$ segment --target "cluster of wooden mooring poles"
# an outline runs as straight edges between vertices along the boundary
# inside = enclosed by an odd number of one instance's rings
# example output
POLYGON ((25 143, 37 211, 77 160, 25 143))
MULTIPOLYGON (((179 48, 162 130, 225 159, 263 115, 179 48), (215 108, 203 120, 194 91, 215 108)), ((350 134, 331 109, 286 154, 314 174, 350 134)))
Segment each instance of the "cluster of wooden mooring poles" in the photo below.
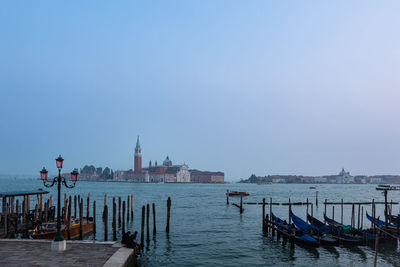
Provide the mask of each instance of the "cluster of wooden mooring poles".
MULTIPOLYGON (((52 222, 56 222, 56 208, 53 204, 53 195, 50 195, 49 199, 45 202, 43 195, 49 193, 44 191, 43 193, 37 195, 37 202, 34 209, 30 210, 30 195, 24 195, 24 200, 21 202, 13 197, 3 197, 2 206, 2 214, 0 217, 0 222, 5 226, 1 228, 5 232, 0 231, 1 237, 12 237, 19 233, 23 233, 35 227, 41 223, 52 222)), ((67 231, 67 238, 72 240, 71 231, 71 222, 73 218, 79 218, 79 234, 78 239, 83 239, 85 233, 83 229, 84 222, 93 221, 93 230, 90 234, 96 235, 96 201, 93 199, 92 208, 92 215, 90 211, 91 196, 89 192, 86 198, 86 216, 84 216, 85 207, 84 206, 84 198, 80 195, 68 196, 65 192, 61 213, 62 222, 66 225, 67 231)), ((127 223, 131 220, 133 223, 134 215, 134 199, 133 195, 127 195, 126 201, 119 197, 113 197, 112 206, 112 236, 113 241, 117 241, 117 227, 122 229, 122 235, 127 231, 127 223)), ((143 248, 144 245, 145 220, 146 222, 146 241, 150 242, 150 204, 142 205, 141 232, 141 239, 140 243, 143 248)), ((104 207, 102 217, 104 225, 104 241, 108 241, 108 216, 107 193, 104 196, 104 207)), ((171 197, 167 201, 167 212, 166 233, 169 234, 170 230, 171 197)), ((153 232, 154 237, 157 231, 156 226, 156 205, 152 202, 153 232)))
MULTIPOLYGON (((314 217, 314 203, 309 202, 307 197, 306 202, 298 202, 292 203, 289 197, 288 203, 274 203, 271 197, 268 204, 264 197, 263 200, 260 204, 262 205, 262 228, 263 232, 271 232, 273 237, 277 231, 278 240, 280 237, 280 233, 285 232, 277 230, 283 230, 281 225, 276 223, 273 219, 272 207, 275 205, 287 205, 289 208, 288 224, 292 235, 288 236, 292 246, 294 246, 294 237, 295 229, 292 224, 291 218, 292 210, 292 205, 306 205, 306 219, 309 212, 309 205, 310 207, 311 217, 314 217), (266 214, 266 206, 269 205, 269 214, 266 214)), ((400 204, 397 202, 393 202, 391 199, 390 204, 387 201, 383 202, 376 202, 373 198, 372 202, 344 202, 342 198, 340 202, 329 202, 325 198, 324 205, 324 214, 328 215, 327 210, 327 205, 341 205, 340 222, 343 226, 343 215, 344 205, 351 205, 352 207, 350 222, 350 226, 353 228, 362 229, 364 225, 364 207, 361 205, 371 205, 372 217, 376 219, 376 204, 385 204, 385 216, 389 224, 392 222, 390 218, 392 217, 392 204, 400 204)), ((378 231, 380 230, 377 224, 371 221, 371 229, 378 231)), ((335 221, 335 206, 332 206, 332 212, 331 219, 335 221)), ((397 223, 397 232, 400 233, 400 223, 397 223)), ((315 205, 318 206, 318 202, 316 201, 315 205)))
MULTIPOLYGON (((126 222, 133 221, 134 217, 133 200, 133 195, 128 196, 126 201, 121 199, 121 197, 118 197, 118 210, 117 205, 116 199, 117 198, 113 197, 112 206, 112 231, 113 241, 117 241, 117 224, 118 228, 122 228, 122 234, 125 234, 127 229, 126 226, 126 222), (122 207, 122 213, 120 212, 122 207)), ((141 247, 144 247, 145 231, 146 227, 146 242, 150 242, 150 204, 142 205, 141 224, 141 232, 140 243, 141 247)), ((107 194, 105 194, 104 199, 104 207, 102 217, 104 224, 104 241, 108 241, 108 215, 107 194)), ((168 197, 167 204, 167 212, 166 233, 169 234, 170 230, 170 219, 171 203, 171 199, 172 198, 168 197)), ((156 222, 156 208, 155 203, 152 203, 153 231, 153 236, 156 236, 157 231, 156 222)))

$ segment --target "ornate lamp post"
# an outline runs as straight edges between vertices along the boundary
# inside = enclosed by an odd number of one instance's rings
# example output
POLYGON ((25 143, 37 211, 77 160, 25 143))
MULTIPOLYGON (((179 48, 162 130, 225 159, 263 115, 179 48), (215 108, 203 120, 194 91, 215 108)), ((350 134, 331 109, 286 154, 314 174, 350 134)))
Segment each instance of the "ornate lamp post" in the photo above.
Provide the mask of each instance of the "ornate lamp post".
POLYGON ((68 185, 66 179, 61 176, 61 171, 63 164, 64 159, 60 156, 56 160, 56 165, 58 169, 59 173, 57 177, 54 177, 52 181, 48 181, 48 172, 44 167, 40 172, 41 176, 44 186, 48 187, 52 187, 57 183, 58 196, 57 207, 57 232, 55 237, 52 243, 52 250, 62 251, 66 249, 66 245, 65 241, 61 232, 61 218, 60 214, 61 208, 61 184, 68 188, 74 188, 76 183, 78 179, 78 170, 74 169, 71 173, 71 180, 73 183, 72 185, 68 185))

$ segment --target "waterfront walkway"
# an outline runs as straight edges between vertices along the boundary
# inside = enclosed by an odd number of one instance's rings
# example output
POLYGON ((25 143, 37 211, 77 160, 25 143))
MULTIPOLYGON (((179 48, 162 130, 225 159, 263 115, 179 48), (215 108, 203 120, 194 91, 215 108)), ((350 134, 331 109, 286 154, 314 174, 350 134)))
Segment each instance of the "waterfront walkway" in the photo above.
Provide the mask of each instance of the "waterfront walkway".
POLYGON ((51 241, 46 240, 0 239, 0 266, 86 266, 84 267, 118 266, 122 267, 127 265, 132 258, 132 249, 124 248, 120 243, 112 242, 75 241, 67 241, 67 250, 62 252, 54 252, 50 250, 51 241))

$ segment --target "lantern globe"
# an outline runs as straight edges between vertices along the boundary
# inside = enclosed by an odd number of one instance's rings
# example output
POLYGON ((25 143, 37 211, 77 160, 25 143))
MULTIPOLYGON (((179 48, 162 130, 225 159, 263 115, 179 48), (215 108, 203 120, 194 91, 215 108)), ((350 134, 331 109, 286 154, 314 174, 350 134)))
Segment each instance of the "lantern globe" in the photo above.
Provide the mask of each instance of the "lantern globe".
POLYGON ((48 178, 48 172, 45 168, 44 166, 43 168, 40 172, 42 181, 43 180, 47 180, 48 178))
POLYGON ((63 166, 63 162, 64 160, 61 156, 60 154, 59 156, 56 160, 56 162, 57 168, 61 169, 63 166))
POLYGON ((77 169, 75 168, 71 173, 71 179, 74 183, 75 182, 78 180, 78 176, 79 174, 77 169))

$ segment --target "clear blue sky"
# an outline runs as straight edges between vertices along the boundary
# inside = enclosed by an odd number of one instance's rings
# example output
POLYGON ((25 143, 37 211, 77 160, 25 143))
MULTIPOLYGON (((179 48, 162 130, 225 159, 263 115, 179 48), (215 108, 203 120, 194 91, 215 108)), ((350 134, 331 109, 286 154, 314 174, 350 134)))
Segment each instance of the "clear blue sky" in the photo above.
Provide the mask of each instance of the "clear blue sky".
POLYGON ((0 6, 0 174, 37 174, 44 165, 50 170, 55 169, 55 156, 64 155, 66 171, 89 164, 117 169, 127 169, 133 167, 133 153, 137 135, 141 136, 143 161, 146 166, 149 160, 161 162, 168 153, 174 163, 188 163, 191 168, 225 171, 227 181, 246 178, 251 174, 292 174, 317 175, 337 173, 343 166, 353 174, 400 174, 400 1, 185 1, 1 1, 0 6))

